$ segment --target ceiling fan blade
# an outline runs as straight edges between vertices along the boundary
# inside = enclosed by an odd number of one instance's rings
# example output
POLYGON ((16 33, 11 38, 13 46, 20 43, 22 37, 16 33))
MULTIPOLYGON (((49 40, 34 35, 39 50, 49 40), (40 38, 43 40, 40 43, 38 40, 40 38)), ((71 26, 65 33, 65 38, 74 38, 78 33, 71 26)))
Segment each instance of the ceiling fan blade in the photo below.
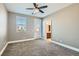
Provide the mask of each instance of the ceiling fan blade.
POLYGON ((40 12, 43 13, 45 13, 43 11, 39 9, 40 12))
POLYGON ((33 3, 34 7, 37 8, 37 4, 35 3, 33 3))
POLYGON ((45 8, 49 7, 47 6, 48 5, 39 7, 39 9, 45 8))
POLYGON ((27 8, 25 9, 31 10, 35 9, 33 8, 27 8))

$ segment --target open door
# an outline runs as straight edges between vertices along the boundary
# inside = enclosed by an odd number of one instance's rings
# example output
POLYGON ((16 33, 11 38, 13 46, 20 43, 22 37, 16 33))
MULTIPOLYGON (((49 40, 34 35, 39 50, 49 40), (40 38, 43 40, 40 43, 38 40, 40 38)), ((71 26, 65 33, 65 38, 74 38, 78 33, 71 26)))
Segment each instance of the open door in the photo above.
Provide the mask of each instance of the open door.
POLYGON ((51 31, 52 33, 51 28, 51 19, 47 20, 46 19, 45 30, 46 38, 47 40, 51 40, 51 33, 52 35, 51 31))
POLYGON ((51 25, 47 25, 48 27, 48 32, 46 33, 47 37, 46 35, 47 39, 51 39, 51 25))

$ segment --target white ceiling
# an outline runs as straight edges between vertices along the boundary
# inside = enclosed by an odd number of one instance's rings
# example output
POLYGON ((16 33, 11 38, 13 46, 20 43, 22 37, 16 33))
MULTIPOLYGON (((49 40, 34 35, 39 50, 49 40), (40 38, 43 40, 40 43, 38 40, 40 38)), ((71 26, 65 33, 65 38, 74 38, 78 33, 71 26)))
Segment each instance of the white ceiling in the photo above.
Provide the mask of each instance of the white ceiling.
POLYGON ((22 14, 33 16, 40 17, 44 17, 51 14, 52 13, 53 13, 61 9, 70 5, 72 4, 70 3, 40 3, 39 6, 42 5, 48 5, 48 7, 44 9, 41 9, 46 13, 40 13, 40 12, 34 15, 32 14, 33 10, 26 10, 26 8, 31 8, 32 7, 33 8, 34 7, 32 3, 5 3, 5 5, 8 11, 22 14))

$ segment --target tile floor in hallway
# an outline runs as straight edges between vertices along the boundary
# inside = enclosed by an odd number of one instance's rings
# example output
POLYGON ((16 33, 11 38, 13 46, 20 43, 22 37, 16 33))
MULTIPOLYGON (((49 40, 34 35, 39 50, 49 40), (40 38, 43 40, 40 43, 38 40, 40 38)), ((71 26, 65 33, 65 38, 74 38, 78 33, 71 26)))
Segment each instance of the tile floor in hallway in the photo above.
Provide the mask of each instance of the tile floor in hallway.
POLYGON ((14 43, 8 45, 6 49, 2 55, 3 56, 79 56, 79 52, 73 51, 69 49, 65 48, 55 44, 42 39, 36 39, 38 40, 33 40, 24 42, 14 43))

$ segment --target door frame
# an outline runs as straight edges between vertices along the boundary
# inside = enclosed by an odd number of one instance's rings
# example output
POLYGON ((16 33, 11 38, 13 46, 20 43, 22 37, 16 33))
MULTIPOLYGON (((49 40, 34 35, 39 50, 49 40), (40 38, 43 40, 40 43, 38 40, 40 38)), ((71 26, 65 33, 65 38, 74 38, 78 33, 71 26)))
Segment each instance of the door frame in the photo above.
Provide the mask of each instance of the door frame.
MULTIPOLYGON (((43 32, 43 38, 44 40, 47 40, 47 37, 46 37, 46 30, 45 29, 47 28, 45 27, 46 21, 45 20, 42 20, 45 21, 45 23, 43 21, 44 25, 43 25, 43 31, 45 31, 43 32), (44 29, 45 28, 45 29, 44 29)), ((50 16, 50 20, 51 20, 51 41, 53 37, 53 34, 52 35, 53 27, 52 26, 53 24, 52 24, 52 16, 50 16)), ((49 17, 48 17, 49 18, 49 17)), ((48 19, 47 19, 48 20, 48 19)))

